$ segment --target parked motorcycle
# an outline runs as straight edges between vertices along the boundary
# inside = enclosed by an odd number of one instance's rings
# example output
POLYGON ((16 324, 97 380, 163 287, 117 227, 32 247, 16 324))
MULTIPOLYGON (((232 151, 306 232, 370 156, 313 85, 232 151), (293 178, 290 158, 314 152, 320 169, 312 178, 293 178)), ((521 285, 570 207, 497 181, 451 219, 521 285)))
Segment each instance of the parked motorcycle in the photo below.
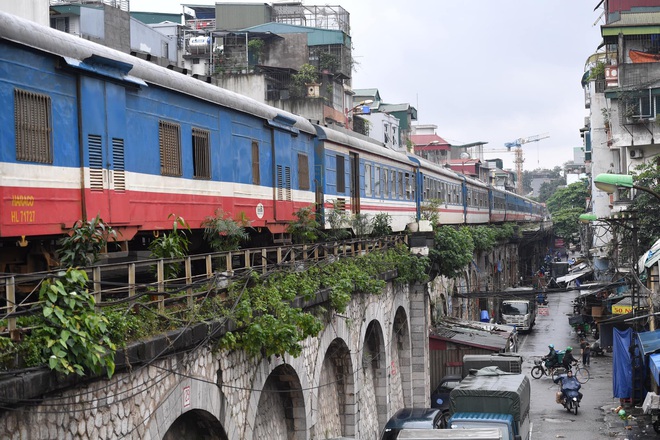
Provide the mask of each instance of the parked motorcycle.
POLYGON ((561 374, 565 374, 566 372, 565 368, 561 365, 556 365, 550 368, 547 368, 546 361, 537 359, 533 361, 535 365, 530 372, 531 376, 535 379, 539 379, 545 375, 549 377, 554 377, 561 374))

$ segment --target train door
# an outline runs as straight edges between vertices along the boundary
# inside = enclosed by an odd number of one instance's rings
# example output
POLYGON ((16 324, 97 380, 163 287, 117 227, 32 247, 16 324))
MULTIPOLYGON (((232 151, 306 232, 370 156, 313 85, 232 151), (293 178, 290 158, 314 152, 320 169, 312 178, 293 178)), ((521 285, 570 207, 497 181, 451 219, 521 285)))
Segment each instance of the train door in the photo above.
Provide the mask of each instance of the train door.
POLYGON ((292 139, 290 134, 272 128, 272 141, 273 175, 274 180, 273 191, 273 195, 274 217, 276 221, 282 221, 287 222, 294 219, 293 213, 294 207, 292 192, 292 163, 291 155, 294 150, 291 146, 292 139))
POLYGON ((85 213, 89 219, 99 215, 107 223, 114 225, 130 222, 129 198, 126 192, 125 159, 126 117, 126 104, 125 87, 94 78, 81 77, 80 103, 81 139, 83 150, 82 164, 83 168, 84 184, 83 192, 85 213))
MULTIPOLYGON (((359 155, 356 153, 350 153, 350 186, 351 206, 351 210, 353 214, 360 214, 360 176, 359 155)), ((380 180, 381 176, 374 176, 380 180)))

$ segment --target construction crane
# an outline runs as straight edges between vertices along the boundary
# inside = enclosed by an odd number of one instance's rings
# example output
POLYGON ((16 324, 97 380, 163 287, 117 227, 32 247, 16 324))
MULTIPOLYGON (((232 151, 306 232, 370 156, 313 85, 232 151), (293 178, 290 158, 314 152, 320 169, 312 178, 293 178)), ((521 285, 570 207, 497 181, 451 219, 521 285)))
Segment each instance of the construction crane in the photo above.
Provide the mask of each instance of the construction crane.
POLYGON ((524 160, 523 156, 522 145, 533 142, 536 142, 550 137, 548 133, 536 135, 523 138, 519 138, 511 142, 505 143, 505 146, 509 152, 513 147, 515 154, 515 158, 514 162, 516 165, 517 186, 516 191, 519 195, 523 195, 523 164, 524 160))

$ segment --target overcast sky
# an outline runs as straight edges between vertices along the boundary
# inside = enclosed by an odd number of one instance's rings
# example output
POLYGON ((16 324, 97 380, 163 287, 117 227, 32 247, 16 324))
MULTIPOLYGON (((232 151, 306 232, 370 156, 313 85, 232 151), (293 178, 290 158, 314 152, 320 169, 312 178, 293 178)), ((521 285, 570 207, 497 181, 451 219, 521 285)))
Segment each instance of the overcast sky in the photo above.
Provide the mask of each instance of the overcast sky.
MULTIPOLYGON (((524 169, 553 168, 573 159, 573 148, 583 146, 579 130, 585 124, 584 92, 580 84, 586 59, 595 52, 600 42, 601 8, 595 11, 598 0, 344 0, 330 2, 305 0, 306 5, 340 5, 349 12, 356 70, 353 75, 353 89, 377 88, 386 103, 409 103, 418 109, 418 124, 433 124, 437 126, 437 134, 452 144, 459 145, 479 141, 489 142, 483 150, 506 150, 504 144, 521 138, 548 133, 549 138, 524 145, 524 169)), ((131 11, 182 12, 181 3, 214 5, 215 1, 182 2, 178 0, 130 0, 131 11)), ((505 160, 505 167, 513 168, 514 153, 499 152, 485 157, 499 156, 505 160)))

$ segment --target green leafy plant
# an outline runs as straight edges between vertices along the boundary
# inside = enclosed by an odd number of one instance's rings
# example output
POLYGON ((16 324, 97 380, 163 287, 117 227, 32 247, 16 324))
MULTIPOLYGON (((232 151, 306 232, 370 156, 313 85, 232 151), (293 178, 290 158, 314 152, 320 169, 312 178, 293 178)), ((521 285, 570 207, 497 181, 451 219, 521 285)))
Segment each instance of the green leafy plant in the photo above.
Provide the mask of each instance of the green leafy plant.
POLYGON ((114 357, 116 347, 109 338, 107 332, 108 319, 95 311, 95 300, 86 287, 88 281, 87 272, 69 268, 66 272, 59 273, 57 278, 44 281, 40 289, 39 298, 42 303, 42 313, 45 324, 34 331, 35 339, 44 341, 43 351, 49 367, 53 370, 66 374, 74 373, 84 377, 87 370, 99 375, 105 368, 108 377, 112 377, 115 368, 114 357))
POLYGON ((432 269, 440 275, 450 278, 454 278, 460 275, 461 271, 472 261, 474 250, 474 244, 469 229, 466 227, 457 228, 450 226, 441 226, 436 232, 434 240, 434 247, 429 251, 429 255, 432 265, 432 269))
POLYGON ((321 52, 319 55, 319 69, 323 70, 327 70, 331 73, 334 73, 338 68, 339 64, 337 56, 331 53, 327 52, 321 52))
POLYGON ((426 220, 430 221, 435 230, 439 224, 439 209, 442 204, 443 203, 441 199, 431 199, 420 206, 420 216, 421 220, 426 220))
POLYGON ((312 299, 321 290, 330 289, 330 304, 333 310, 343 313, 355 292, 377 295, 383 291, 386 282, 379 275, 391 270, 397 270, 399 282, 422 282, 427 280, 428 258, 412 256, 405 245, 383 252, 376 252, 354 258, 341 259, 329 264, 312 266, 303 271, 276 274, 263 277, 253 273, 246 285, 233 284, 228 291, 228 303, 236 306, 231 310, 224 309, 223 314, 232 319, 239 329, 225 334, 220 341, 220 347, 228 349, 242 349, 254 355, 266 356, 288 353, 296 357, 302 352, 301 341, 310 336, 316 336, 324 328, 321 321, 311 309, 306 311, 290 306, 294 298, 312 299))
POLYGON ((391 226, 392 220, 391 216, 387 213, 381 212, 372 217, 371 228, 371 236, 375 237, 379 237, 388 235, 392 234, 392 230, 391 226))
POLYGON ((340 204, 338 200, 334 200, 332 209, 326 211, 327 220, 330 225, 330 230, 328 233, 329 239, 336 240, 341 240, 349 238, 352 234, 346 229, 350 222, 350 217, 344 208, 343 204, 340 204))
POLYGON ((472 240, 474 244, 474 248, 476 252, 488 252, 493 249, 497 241, 496 239, 497 235, 496 231, 492 228, 485 226, 478 226, 469 229, 472 240))
MULTIPOLYGON (((182 217, 171 214, 167 218, 174 218, 171 233, 164 233, 155 239, 149 244, 150 258, 167 259, 171 259, 182 258, 186 256, 188 251, 190 241, 181 227, 190 231, 190 228, 182 217)), ((181 263, 167 263, 164 268, 164 275, 165 279, 171 279, 176 278, 182 269, 181 263)))
POLYGON ((291 234, 292 238, 295 243, 308 243, 316 241, 318 238, 320 224, 316 221, 316 215, 312 207, 302 207, 293 214, 297 218, 290 222, 287 227, 287 232, 291 234))
POLYGON ((221 209, 217 209, 214 216, 206 217, 202 224, 204 231, 204 237, 209 243, 212 249, 219 252, 235 250, 239 248, 241 242, 250 238, 245 228, 250 226, 250 221, 244 215, 238 220, 233 220, 230 216, 221 209))
POLYGON ((82 267, 91 265, 99 260, 99 256, 104 248, 106 247, 109 239, 116 239, 116 232, 109 226, 97 215, 93 220, 80 220, 75 223, 68 235, 59 241, 60 249, 58 252, 61 267, 82 267))
POLYGON ((318 83, 319 78, 318 73, 316 68, 310 64, 303 64, 297 72, 291 76, 291 96, 295 98, 304 98, 307 94, 307 85, 310 84, 318 83))
POLYGON ((255 60, 259 63, 263 54, 263 50, 265 44, 263 40, 259 38, 249 40, 248 45, 248 51, 250 54, 254 54, 255 60))
POLYGON ((371 233, 372 227, 369 217, 365 214, 357 213, 352 216, 351 222, 351 226, 354 232, 356 237, 362 237, 367 236, 371 233))

